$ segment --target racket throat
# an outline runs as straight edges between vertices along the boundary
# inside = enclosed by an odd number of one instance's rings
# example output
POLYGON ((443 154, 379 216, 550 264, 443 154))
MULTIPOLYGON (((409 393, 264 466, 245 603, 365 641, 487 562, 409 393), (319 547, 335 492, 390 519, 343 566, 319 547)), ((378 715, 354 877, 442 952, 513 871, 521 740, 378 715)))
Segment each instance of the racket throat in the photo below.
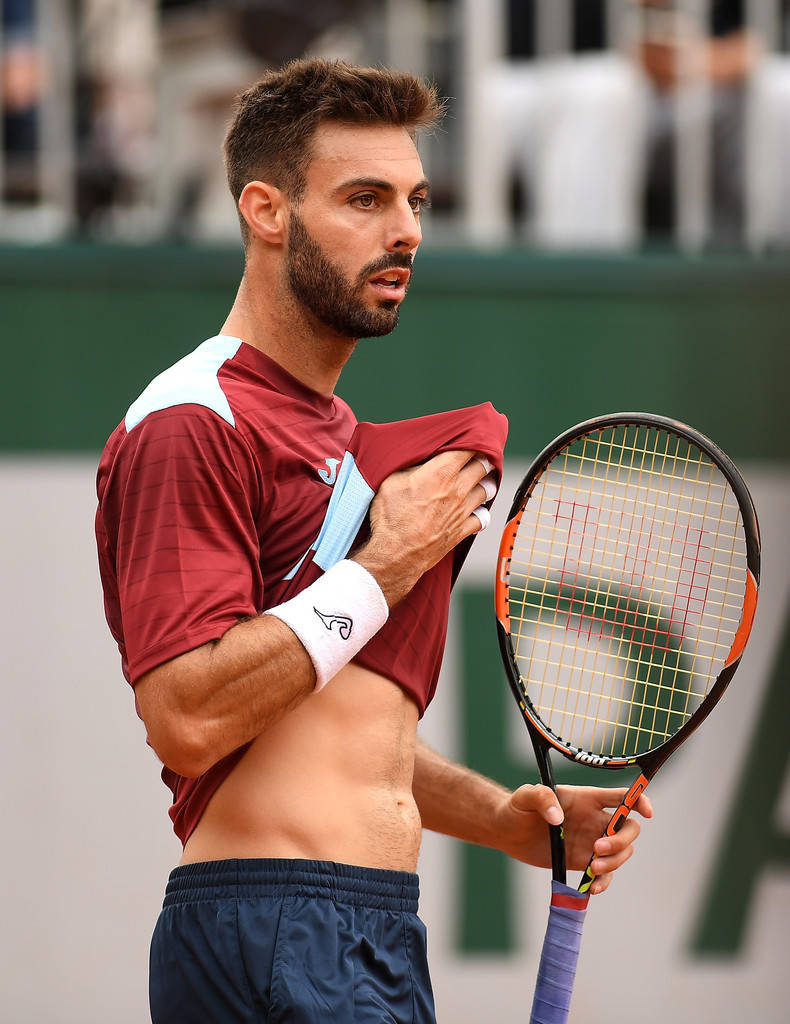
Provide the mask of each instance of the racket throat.
MULTIPOLYGON (((553 881, 565 885, 567 879, 566 862, 563 825, 548 825, 552 868, 553 881)), ((557 795, 556 782, 552 765, 549 754, 537 737, 530 730, 530 735, 542 784, 550 788, 557 795)))
MULTIPOLYGON (((617 807, 612 815, 604 833, 605 836, 614 836, 620 829, 638 800, 649 784, 649 780, 644 774, 640 774, 625 795, 621 804, 617 807)), ((597 877, 592 871, 591 866, 594 856, 590 860, 578 888, 578 892, 582 894, 589 893, 591 886, 597 877)))
POLYGON ((549 825, 549 833, 551 848, 552 874, 553 881, 565 885, 567 878, 563 825, 549 825))

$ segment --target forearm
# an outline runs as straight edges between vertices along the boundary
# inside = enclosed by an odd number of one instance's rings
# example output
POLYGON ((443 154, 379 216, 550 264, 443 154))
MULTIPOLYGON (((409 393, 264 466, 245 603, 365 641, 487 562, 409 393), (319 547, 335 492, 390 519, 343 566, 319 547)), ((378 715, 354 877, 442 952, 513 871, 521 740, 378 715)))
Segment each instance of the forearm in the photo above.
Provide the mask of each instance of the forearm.
POLYGON ((272 616, 264 615, 238 624, 227 631, 219 641, 201 646, 162 665, 143 676, 135 686, 137 702, 147 727, 149 740, 161 760, 174 771, 189 777, 199 775, 229 753, 253 739, 306 698, 315 687, 315 671, 308 653, 287 625, 272 616))
POLYGON ((223 757, 258 736, 308 696, 330 682, 386 621, 389 606, 373 575, 352 561, 342 560, 294 597, 228 630, 220 640, 195 649, 154 670, 136 684, 138 703, 149 731, 149 740, 164 763, 182 775, 200 774, 223 757))
MULTIPOLYGON (((632 815, 615 835, 603 838, 613 807, 617 806, 625 794, 625 789, 605 789, 586 787, 560 787, 557 794, 545 785, 522 785, 513 793, 489 779, 449 761, 418 740, 415 763, 413 790, 425 827, 467 841, 499 850, 522 862, 544 868, 552 867, 548 826, 564 823, 568 869, 584 870, 593 854, 593 871, 598 876, 591 891, 600 893, 610 884, 611 874, 629 858, 640 829, 632 815)), ((653 816, 649 800, 643 794, 634 810, 647 817, 653 816)))
POLYGON ((500 838, 497 826, 498 817, 503 801, 509 797, 509 790, 490 779, 449 760, 418 739, 415 762, 413 793, 420 812, 424 828, 480 845, 498 847, 500 838))

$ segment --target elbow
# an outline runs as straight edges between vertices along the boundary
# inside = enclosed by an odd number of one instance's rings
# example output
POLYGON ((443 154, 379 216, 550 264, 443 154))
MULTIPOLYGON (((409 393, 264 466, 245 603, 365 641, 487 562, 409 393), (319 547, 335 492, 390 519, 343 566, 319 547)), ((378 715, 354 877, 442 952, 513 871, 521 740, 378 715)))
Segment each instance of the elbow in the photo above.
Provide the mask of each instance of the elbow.
POLYGON ((209 770, 217 761, 216 752, 206 738, 207 731, 203 723, 193 721, 187 715, 171 715, 165 720, 159 720, 155 723, 146 723, 149 743, 164 766, 184 778, 197 778, 209 770))
POLYGON ((220 758, 217 751, 216 737, 212 737, 211 720, 200 706, 195 706, 188 698, 191 688, 188 680, 183 680, 176 671, 177 663, 171 663, 146 674, 135 684, 135 694, 138 711, 145 725, 149 744, 165 767, 185 778, 196 778, 208 771, 220 758))

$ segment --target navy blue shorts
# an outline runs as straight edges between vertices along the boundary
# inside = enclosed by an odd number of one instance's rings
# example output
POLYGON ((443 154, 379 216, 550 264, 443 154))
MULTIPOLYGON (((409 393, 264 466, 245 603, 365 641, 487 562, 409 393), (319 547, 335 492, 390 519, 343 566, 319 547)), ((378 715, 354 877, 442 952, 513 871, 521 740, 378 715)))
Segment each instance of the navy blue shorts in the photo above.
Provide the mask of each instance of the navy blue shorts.
POLYGON ((348 866, 323 861, 273 860, 231 860, 185 865, 172 871, 152 941, 150 961, 150 999, 153 1024, 235 1024, 241 1022, 287 1022, 291 1024, 365 1023, 435 1024, 434 1005, 426 958, 425 928, 417 916, 418 878, 413 874, 348 866))

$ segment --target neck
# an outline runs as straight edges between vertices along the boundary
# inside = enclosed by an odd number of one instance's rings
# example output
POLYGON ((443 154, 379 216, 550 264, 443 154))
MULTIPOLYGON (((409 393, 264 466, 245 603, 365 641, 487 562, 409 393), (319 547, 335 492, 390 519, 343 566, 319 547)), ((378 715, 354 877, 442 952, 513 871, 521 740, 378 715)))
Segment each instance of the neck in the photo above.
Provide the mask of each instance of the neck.
POLYGON ((234 303, 220 333, 237 337, 263 352, 303 383, 319 393, 332 396, 342 369, 356 347, 356 341, 337 334, 320 323, 307 311, 280 285, 275 287, 270 279, 257 284, 247 268, 243 277, 234 303))

